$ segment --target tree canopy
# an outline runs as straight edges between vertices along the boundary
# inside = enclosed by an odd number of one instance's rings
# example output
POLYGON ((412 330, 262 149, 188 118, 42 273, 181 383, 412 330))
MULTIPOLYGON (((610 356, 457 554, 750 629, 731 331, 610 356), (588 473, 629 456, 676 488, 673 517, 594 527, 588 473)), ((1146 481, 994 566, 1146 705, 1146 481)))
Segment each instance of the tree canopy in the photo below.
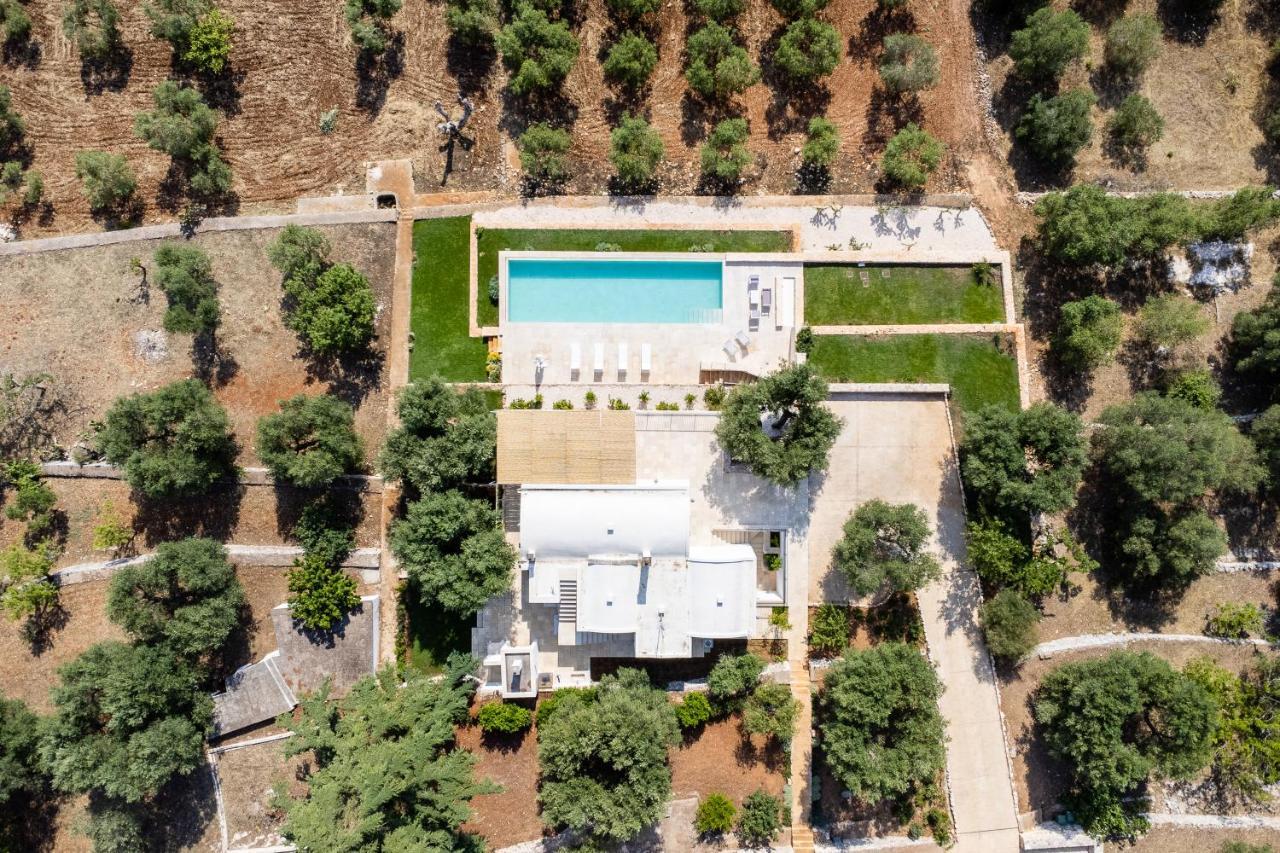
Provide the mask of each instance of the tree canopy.
POLYGON ((1166 661, 1151 654, 1120 651, 1100 659, 1066 663, 1046 675, 1033 696, 1033 708, 1040 735, 1051 755, 1063 762, 1072 777, 1069 805, 1088 832, 1109 836, 1129 836, 1145 828, 1141 798, 1130 799, 1153 773, 1174 777, 1188 777, 1209 763, 1219 716, 1217 704, 1201 684, 1174 670, 1166 661))
POLYGON ((390 539, 391 548, 417 588, 425 604, 436 603, 449 610, 467 614, 475 613, 491 598, 510 589, 517 554, 504 537, 497 512, 485 501, 469 499, 456 491, 429 494, 409 504, 405 517, 392 523, 390 539))
POLYGON ((1038 93, 1032 96, 1014 131, 1016 137, 1037 157, 1056 168, 1068 168, 1073 164, 1076 154, 1089 143, 1093 130, 1089 114, 1097 99, 1090 91, 1082 88, 1075 88, 1047 98, 1038 93))
MULTIPOLYGON (((37 752, 38 740, 38 718, 19 700, 6 698, 0 692, 0 815, 6 814, 8 807, 20 799, 37 793, 44 786, 45 778, 37 752)), ((8 840, 4 831, 0 829, 0 845, 8 840)))
POLYGON ((257 424, 257 451, 274 478, 302 488, 317 488, 330 485, 340 476, 356 469, 363 460, 362 443, 354 428, 354 414, 351 406, 333 396, 300 394, 281 403, 281 412, 263 416, 257 424))
POLYGON ((459 828, 470 816, 470 801, 475 795, 496 792, 497 786, 474 780, 475 754, 455 747, 454 728, 466 719, 473 683, 454 670, 438 681, 409 672, 406 682, 392 666, 357 682, 343 699, 331 700, 327 683, 318 693, 302 698, 298 720, 285 714, 278 722, 296 735, 284 742, 286 756, 309 753, 306 795, 293 799, 278 793, 276 803, 286 813, 282 833, 301 850, 430 850, 479 851, 484 846, 459 828))
POLYGON ((124 468, 128 484, 149 498, 204 494, 218 481, 235 475, 234 461, 236 450, 227 415, 204 385, 193 379, 176 382, 149 393, 142 393, 117 399, 108 411, 97 433, 97 442, 107 461, 124 468))
POLYGON ((1218 666, 1209 657, 1193 659, 1185 668, 1184 673, 1205 688, 1221 708, 1221 723, 1214 734, 1213 779, 1228 798, 1239 802, 1254 803, 1271 799, 1265 788, 1280 781, 1280 658, 1269 655, 1255 657, 1247 669, 1238 676, 1218 666))
POLYGON ((624 669, 603 677, 595 690, 559 695, 553 713, 538 718, 538 751, 542 782, 540 796, 543 821, 553 828, 570 828, 604 842, 626 841, 662 818, 671 795, 671 775, 666 752, 680 741, 675 710, 662 690, 654 689, 642 671, 624 669))
POLYGON ((1280 386, 1280 288, 1274 283, 1262 305, 1251 311, 1242 311, 1234 316, 1228 350, 1229 358, 1234 371, 1260 388, 1264 389, 1274 399, 1280 386))
POLYGON ((246 601, 245 594, 222 545, 212 539, 193 538, 159 544, 152 559, 120 568, 112 577, 108 594, 107 611, 109 618, 140 642, 159 645, 188 660, 199 660, 203 655, 219 650, 241 621, 246 601))
POLYGON ((230 190, 232 177, 230 169, 222 158, 214 137, 218 122, 217 113, 206 104, 200 91, 171 80, 164 80, 153 91, 154 110, 136 114, 134 125, 135 134, 153 149, 166 153, 183 166, 192 190, 201 195, 218 195, 230 190))
POLYGON ((1056 512, 1071 507, 1087 460, 1087 448, 1079 416, 1045 401, 1015 413, 1002 406, 988 406, 966 418, 964 438, 960 448, 961 470, 965 486, 981 504, 995 511, 1014 513, 1035 513, 1056 512))
POLYGON ((497 35, 496 40, 504 62, 510 72, 508 87, 513 94, 520 97, 556 88, 574 66, 579 50, 579 43, 565 22, 550 20, 544 11, 528 3, 517 4, 517 10, 508 23, 497 35))
POLYGON ((1089 26, 1074 10, 1069 9, 1057 12, 1047 5, 1027 16, 1025 27, 1014 32, 1010 40, 1009 53, 1019 74, 1031 80, 1044 81, 1059 78, 1070 62, 1082 58, 1087 52, 1089 40, 1089 26))
POLYGON ((602 67, 606 76, 625 87, 635 90, 640 88, 645 84, 656 67, 658 60, 657 50, 653 42, 643 35, 629 30, 621 35, 610 48, 602 67))
POLYGON ((885 589, 895 592, 916 590, 939 575, 940 567, 936 558, 926 550, 930 531, 923 511, 911 504, 894 505, 875 498, 859 506, 845 522, 842 537, 833 548, 832 567, 845 575, 854 593, 863 596, 885 589))
POLYGON ((830 74, 838 64, 843 52, 843 43, 837 30, 830 24, 811 17, 803 17, 789 24, 779 41, 774 60, 778 66, 794 83, 805 84, 830 74))
POLYGON ((898 96, 934 87, 940 78, 939 62, 935 50, 928 42, 916 35, 895 32, 884 39, 884 50, 878 66, 882 81, 889 92, 898 96))
POLYGON ((888 180, 904 189, 916 191, 924 189, 929 176, 938 168, 945 149, 937 139, 914 123, 908 123, 904 128, 892 137, 887 145, 881 161, 881 169, 888 180))
POLYGON ((41 736, 40 753, 56 788, 67 793, 95 793, 112 800, 134 804, 151 797, 175 775, 186 775, 204 763, 203 741, 212 719, 212 700, 201 688, 199 673, 165 647, 130 644, 111 641, 92 646, 77 659, 59 669, 60 682, 52 691, 54 710, 41 736))
POLYGON ((121 210, 133 195, 137 187, 136 179, 124 156, 100 151, 81 151, 75 155, 75 170, 77 178, 82 181, 84 193, 92 211, 96 213, 109 213, 121 210))
POLYGON ((329 241, 317 230, 288 224, 268 250, 271 263, 284 274, 283 288, 286 295, 286 325, 302 338, 310 352, 322 359, 330 359, 358 353, 369 346, 375 335, 375 299, 367 278, 348 263, 331 264, 329 257, 329 241))
POLYGON ((665 149, 661 137, 643 117, 625 114, 617 127, 611 130, 609 159, 615 170, 620 184, 632 188, 643 186, 653 180, 655 170, 663 158, 665 149))
POLYGON ((165 293, 169 303, 164 320, 165 329, 172 332, 205 333, 214 331, 220 323, 220 308, 217 292, 219 287, 213 276, 211 260, 205 252, 195 246, 165 243, 154 252, 156 285, 165 293))
POLYGON ((915 787, 930 781, 945 766, 944 725, 936 704, 942 687, 931 665, 918 650, 902 643, 889 642, 864 650, 849 650, 828 670, 819 699, 822 747, 833 776, 859 800, 870 804, 907 794, 915 787))
POLYGON ((689 60, 685 72, 689 87, 699 95, 709 100, 722 99, 740 93, 759 80, 760 70, 752 63, 746 50, 736 42, 732 29, 711 21, 689 37, 686 47, 689 60))
POLYGON ((732 459, 747 464, 755 474, 780 485, 793 486, 814 470, 825 470, 828 454, 841 429, 841 421, 822 404, 828 393, 827 385, 810 365, 785 367, 752 383, 736 386, 726 397, 716 429, 717 440, 732 459))
POLYGON ((402 481, 420 494, 454 488, 467 483, 489 483, 495 475, 496 433, 496 416, 489 409, 482 392, 472 389, 459 393, 436 376, 406 387, 398 394, 397 405, 400 425, 388 436, 379 460, 379 468, 387 478, 402 481))

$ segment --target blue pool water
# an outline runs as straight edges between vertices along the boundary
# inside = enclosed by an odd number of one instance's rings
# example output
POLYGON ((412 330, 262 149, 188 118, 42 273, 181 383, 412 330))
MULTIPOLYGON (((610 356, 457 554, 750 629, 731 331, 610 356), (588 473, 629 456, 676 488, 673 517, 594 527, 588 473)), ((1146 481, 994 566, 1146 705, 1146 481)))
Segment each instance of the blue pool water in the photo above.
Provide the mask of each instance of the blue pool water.
POLYGON ((697 323, 718 322, 722 305, 722 264, 718 261, 670 260, 516 259, 508 260, 507 318, 509 322, 582 323, 697 323))

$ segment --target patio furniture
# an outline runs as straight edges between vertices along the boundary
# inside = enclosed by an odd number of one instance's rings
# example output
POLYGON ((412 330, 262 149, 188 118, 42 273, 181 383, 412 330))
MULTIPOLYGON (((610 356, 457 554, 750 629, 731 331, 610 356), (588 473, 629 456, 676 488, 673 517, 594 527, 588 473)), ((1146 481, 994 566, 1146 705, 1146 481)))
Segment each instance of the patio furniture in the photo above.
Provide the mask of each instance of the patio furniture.
POLYGON ((742 330, 739 330, 734 339, 744 352, 749 352, 750 338, 746 332, 742 330))
POLYGON ((604 370, 604 344, 597 341, 594 345, 594 351, 593 368, 597 378, 602 377, 604 370))
POLYGON ((650 343, 646 342, 641 344, 641 371, 642 379, 647 379, 651 371, 651 348, 650 343))
POLYGON ((722 349, 731 360, 737 356, 737 349, 733 339, 729 339, 724 342, 722 349))
POLYGON ((771 288, 766 288, 762 290, 761 305, 761 310, 763 315, 768 315, 771 313, 772 301, 772 294, 773 292, 771 288))
POLYGON ((577 342, 572 342, 570 348, 570 366, 571 378, 577 379, 580 374, 581 366, 581 345, 577 342))
POLYGON ((625 379, 628 367, 628 344, 624 341, 618 343, 618 354, 617 373, 620 380, 625 379))

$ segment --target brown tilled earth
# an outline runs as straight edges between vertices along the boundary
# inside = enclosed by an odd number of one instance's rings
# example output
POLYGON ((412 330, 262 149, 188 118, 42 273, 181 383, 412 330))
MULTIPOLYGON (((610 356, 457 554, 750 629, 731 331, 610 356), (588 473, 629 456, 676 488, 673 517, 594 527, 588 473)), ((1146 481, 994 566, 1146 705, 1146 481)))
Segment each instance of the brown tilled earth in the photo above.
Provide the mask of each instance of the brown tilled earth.
MULTIPOLYGON (((580 2, 574 26, 583 47, 558 101, 538 107, 511 102, 504 93, 505 70, 494 56, 450 54, 442 2, 410 3, 392 21, 403 37, 401 69, 381 86, 361 81, 339 4, 274 0, 227 0, 220 5, 238 24, 228 80, 209 96, 225 111, 217 133, 235 175, 234 191, 242 212, 292 209, 296 197, 363 190, 366 160, 413 158, 423 189, 438 186, 445 163, 433 103, 451 106, 463 85, 478 109, 466 131, 476 141, 469 151, 455 150, 450 189, 490 189, 513 195, 519 188, 518 160, 510 139, 531 121, 546 120, 572 124, 574 176, 569 191, 598 194, 606 188, 608 131, 624 108, 647 113, 668 146, 661 192, 686 193, 696 189, 698 151, 710 116, 685 97, 683 46, 692 24, 682 3, 669 0, 655 18, 660 60, 647 95, 637 104, 620 104, 603 78, 600 56, 614 35, 602 0, 580 2), (319 131, 319 116, 334 106, 340 111, 336 131, 327 137, 319 131)), ((870 190, 876 179, 875 165, 887 137, 908 120, 918 121, 950 146, 952 156, 932 187, 944 191, 961 185, 960 163, 971 159, 982 144, 974 84, 975 66, 967 4, 958 0, 918 1, 889 28, 875 13, 876 0, 835 0, 822 14, 846 38, 846 55, 830 79, 801 99, 782 96, 767 61, 783 22, 766 0, 750 0, 738 23, 752 58, 763 66, 764 79, 722 114, 746 115, 759 174, 744 191, 792 193, 804 125, 810 116, 824 113, 840 127, 843 143, 832 189, 840 191, 870 190), (876 61, 885 32, 912 27, 937 47, 944 82, 915 102, 891 107, 877 93, 876 61)), ((132 135, 133 114, 151 108, 151 90, 171 73, 171 46, 151 36, 141 4, 121 4, 123 35, 132 57, 124 85, 91 92, 82 81, 79 57, 61 33, 62 0, 31 0, 38 59, 3 69, 17 110, 26 118, 35 167, 45 176, 49 215, 26 223, 27 235, 95 229, 74 174, 74 153, 98 148, 126 155, 139 176, 146 221, 170 220, 181 203, 158 197, 170 160, 132 135)))

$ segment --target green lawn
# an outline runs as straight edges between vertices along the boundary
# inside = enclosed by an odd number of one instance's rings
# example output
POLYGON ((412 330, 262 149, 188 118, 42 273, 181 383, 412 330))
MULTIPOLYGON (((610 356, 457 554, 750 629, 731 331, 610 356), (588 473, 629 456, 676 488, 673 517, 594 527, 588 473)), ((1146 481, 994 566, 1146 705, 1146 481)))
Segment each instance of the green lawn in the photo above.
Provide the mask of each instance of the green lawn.
POLYGON ((816 335, 808 359, 830 382, 903 382, 950 383, 956 403, 964 411, 972 411, 996 403, 1015 411, 1020 407, 1016 358, 1001 349, 1004 339, 996 336, 911 334, 870 337, 838 335, 816 335))
POLYGON ((939 322, 982 323, 1002 322, 1004 318, 1002 291, 999 282, 983 286, 976 281, 970 267, 833 264, 805 264, 805 294, 804 321, 806 325, 918 324, 939 322), (861 274, 868 276, 865 284, 861 274))
POLYGON ((786 252, 791 250, 792 233, 787 231, 663 230, 624 229, 477 229, 477 318, 480 326, 497 326, 498 310, 488 296, 489 281, 498 274, 498 253, 503 250, 594 251, 600 243, 612 244, 622 251, 649 252, 686 252, 693 247, 710 252, 786 252))
POLYGON ((474 617, 462 617, 438 607, 428 607, 421 604, 413 587, 407 585, 402 595, 408 621, 408 643, 405 664, 427 675, 435 675, 441 673, 450 653, 456 651, 467 653, 471 648, 470 631, 474 624, 474 617))
POLYGON ((414 335, 414 347, 411 353, 409 371, 410 381, 426 379, 435 374, 450 382, 484 381, 487 348, 483 339, 469 336, 469 216, 419 220, 414 223, 413 242, 415 257, 412 281, 411 328, 414 335))

